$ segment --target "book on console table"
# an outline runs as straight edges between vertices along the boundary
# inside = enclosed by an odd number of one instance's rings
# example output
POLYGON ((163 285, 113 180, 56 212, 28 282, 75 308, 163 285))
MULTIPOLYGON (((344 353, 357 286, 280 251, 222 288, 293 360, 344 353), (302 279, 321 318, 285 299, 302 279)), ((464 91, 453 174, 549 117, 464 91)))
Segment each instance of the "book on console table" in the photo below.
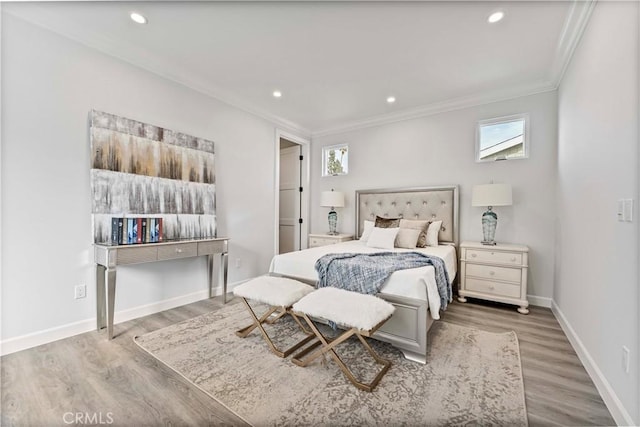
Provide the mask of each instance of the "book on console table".
POLYGON ((112 218, 111 231, 111 243, 117 245, 117 244, 121 244, 122 240, 122 226, 123 218, 114 217, 112 218))
POLYGON ((164 241, 163 226, 163 220, 159 217, 111 217, 110 243, 113 245, 126 245, 133 244, 156 243, 164 241))
POLYGON ((157 218, 157 234, 156 232, 158 242, 162 242, 163 240, 163 219, 161 218, 157 218))
POLYGON ((141 221, 141 243, 148 243, 149 241, 147 237, 147 224, 148 218, 142 218, 141 221))

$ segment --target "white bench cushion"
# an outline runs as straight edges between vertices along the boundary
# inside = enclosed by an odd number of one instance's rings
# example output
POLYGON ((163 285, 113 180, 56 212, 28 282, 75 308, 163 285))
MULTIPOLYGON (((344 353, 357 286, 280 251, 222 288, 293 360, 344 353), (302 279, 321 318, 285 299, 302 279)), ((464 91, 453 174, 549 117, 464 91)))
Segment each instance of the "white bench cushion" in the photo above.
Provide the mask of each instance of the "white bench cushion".
POLYGON ((281 277, 267 276, 260 276, 235 287, 233 291, 234 295, 260 302, 273 306, 289 307, 297 301, 315 289, 311 286, 296 280, 281 277))
POLYGON ((304 297, 293 305, 294 311, 331 321, 343 326, 365 330, 370 330, 384 320, 391 316, 395 309, 393 305, 375 296, 354 292, 332 287, 323 287, 304 297))

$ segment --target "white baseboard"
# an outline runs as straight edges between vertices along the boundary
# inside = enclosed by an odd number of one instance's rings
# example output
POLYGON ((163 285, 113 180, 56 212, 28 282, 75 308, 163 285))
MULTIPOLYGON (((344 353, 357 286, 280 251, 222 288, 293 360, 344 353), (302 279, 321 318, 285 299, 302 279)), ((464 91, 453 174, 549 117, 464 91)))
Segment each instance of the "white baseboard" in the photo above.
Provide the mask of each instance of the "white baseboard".
POLYGON ((5 340, 0 343, 0 353, 2 356, 38 346, 44 344, 62 339, 96 329, 96 318, 80 321, 40 331, 35 332, 5 340))
POLYGON ((552 300, 551 298, 535 296, 533 295, 527 295, 527 298, 530 304, 530 305, 548 308, 552 308, 552 300))
POLYGON ((565 333, 577 354, 584 367, 594 383, 617 425, 635 425, 631 416, 622 403, 609 383, 568 321, 556 303, 553 300, 551 309, 558 320, 562 329, 565 333))
MULTIPOLYGON (((120 311, 114 312, 114 324, 117 324, 166 310, 195 302, 209 297, 209 290, 203 290, 157 302, 152 303, 120 311)), ((217 296, 219 293, 215 292, 217 296)))
MULTIPOLYGON (((12 338, 0 342, 0 355, 6 355, 83 333, 96 330, 96 318, 94 317, 89 319, 83 320, 12 338)), ((148 304, 120 311, 114 312, 114 323, 119 323, 188 304, 208 298, 209 296, 208 290, 204 290, 148 304)), ((241 282, 228 284, 227 291, 230 291, 241 282)), ((223 289, 215 289, 214 295, 221 295, 223 289)))

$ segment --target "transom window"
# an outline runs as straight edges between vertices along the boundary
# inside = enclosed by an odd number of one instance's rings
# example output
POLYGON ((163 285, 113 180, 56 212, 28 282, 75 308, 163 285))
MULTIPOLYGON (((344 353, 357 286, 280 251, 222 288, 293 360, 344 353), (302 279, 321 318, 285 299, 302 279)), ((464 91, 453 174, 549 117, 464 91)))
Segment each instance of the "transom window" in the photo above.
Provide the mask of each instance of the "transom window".
POLYGON ((527 158, 529 149, 528 132, 528 114, 517 115, 486 120, 482 120, 478 124, 476 143, 476 161, 480 162, 527 158))

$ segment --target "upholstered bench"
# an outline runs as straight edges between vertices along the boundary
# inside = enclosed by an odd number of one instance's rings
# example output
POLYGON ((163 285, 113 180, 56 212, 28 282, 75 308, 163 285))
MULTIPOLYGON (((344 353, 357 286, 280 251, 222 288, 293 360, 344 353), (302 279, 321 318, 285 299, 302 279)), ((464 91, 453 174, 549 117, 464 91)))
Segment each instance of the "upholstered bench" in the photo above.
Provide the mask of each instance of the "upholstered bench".
POLYGON ((291 279, 273 276, 262 276, 250 280, 234 288, 234 295, 241 298, 253 320, 252 324, 236 332, 237 337, 245 338, 257 327, 267 342, 272 352, 278 356, 284 358, 314 338, 314 333, 306 329, 295 314, 291 313, 291 306, 304 296, 314 291, 313 287, 301 282, 291 279), (277 348, 263 326, 264 323, 271 324, 286 315, 290 315, 300 327, 305 334, 305 338, 284 350, 277 348), (258 317, 254 310, 247 299, 270 306, 262 316, 258 317), (275 317, 269 317, 276 313, 275 317))
POLYGON ((390 318, 395 309, 393 305, 375 296, 358 293, 331 287, 326 287, 317 290, 305 296, 293 305, 292 310, 294 314, 303 317, 316 336, 318 341, 292 357, 293 362, 299 366, 306 366, 322 354, 329 353, 347 377, 356 387, 369 392, 373 390, 390 367, 391 362, 378 356, 363 337, 369 337, 390 318), (378 364, 383 366, 371 382, 365 383, 359 381, 335 351, 336 347, 352 336, 356 336, 364 347, 378 364), (331 341, 321 333, 311 317, 327 320, 347 329, 343 333, 331 341))

